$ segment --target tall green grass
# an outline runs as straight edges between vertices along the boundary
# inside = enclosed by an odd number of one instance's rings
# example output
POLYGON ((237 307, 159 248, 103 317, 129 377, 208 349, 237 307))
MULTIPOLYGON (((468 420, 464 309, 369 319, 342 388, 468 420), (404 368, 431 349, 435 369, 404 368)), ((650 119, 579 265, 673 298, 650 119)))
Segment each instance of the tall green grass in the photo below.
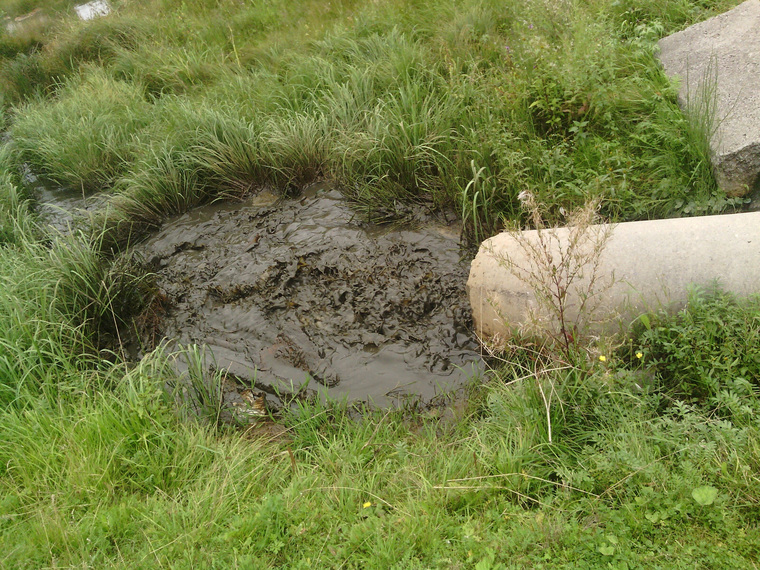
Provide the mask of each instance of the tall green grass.
MULTIPOLYGON (((461 212, 469 238, 482 237, 521 217, 515 196, 527 188, 546 204, 552 221, 592 198, 600 198, 603 213, 616 220, 717 212, 742 203, 721 195, 710 173, 706 117, 686 118, 676 105, 676 94, 655 59, 656 39, 720 8, 718 4, 698 8, 682 2, 590 5, 569 2, 517 4, 465 1, 447 7, 425 2, 409 7, 390 2, 375 6, 336 5, 335 12, 308 25, 313 3, 304 0, 298 8, 283 5, 237 10, 227 1, 213 7, 202 2, 181 5, 171 22, 151 22, 134 6, 99 22, 72 24, 37 52, 8 61, 8 69, 21 65, 24 57, 37 57, 50 70, 56 61, 70 61, 52 106, 44 99, 20 108, 11 130, 24 152, 19 156, 61 183, 93 189, 116 184, 139 203, 170 204, 169 208, 149 206, 156 212, 175 211, 227 193, 226 176, 236 191, 269 184, 288 192, 321 177, 333 180, 371 217, 383 219, 407 216, 410 203, 461 212), (287 29, 301 38, 288 49, 282 46, 280 33, 287 29), (242 24, 258 17, 263 24, 249 33, 242 24), (273 9, 294 17, 275 21, 273 9), (201 35, 192 33, 202 21, 208 24, 201 35)), ((45 84, 30 73, 30 86, 45 84)))
POLYGON ((108 187, 124 172, 131 162, 137 133, 150 122, 152 108, 144 99, 139 86, 113 80, 102 71, 95 70, 84 76, 69 80, 62 88, 54 101, 39 100, 18 109, 13 128, 13 143, 18 152, 17 160, 28 163, 32 169, 58 184, 91 192, 108 187))
POLYGON ((18 104, 35 96, 53 94, 67 77, 78 74, 80 66, 95 63, 101 65, 109 63, 119 54, 125 56, 145 43, 155 29, 148 18, 133 19, 127 16, 115 21, 111 18, 83 22, 74 17, 73 9, 56 13, 49 6, 40 12, 38 17, 22 24, 17 30, 9 31, 5 28, 0 31, 0 76, 3 86, 3 98, 6 104, 18 104))
MULTIPOLYGON (((87 239, 79 236, 57 238, 51 243, 39 242, 23 235, 0 251, 0 265, 2 269, 2 293, 0 317, 3 328, 1 356, 3 381, 0 387, 3 405, 21 398, 20 390, 29 383, 56 391, 58 375, 69 373, 75 376, 99 362, 98 349, 116 347, 120 330, 125 330, 127 320, 141 304, 140 278, 125 267, 125 263, 112 263, 105 259, 87 239)), ((27 231, 17 225, 15 231, 27 231)))
POLYGON ((757 550, 755 469, 760 458, 755 426, 712 421, 702 410, 679 405, 662 414, 656 396, 632 392, 633 385, 597 366, 553 372, 509 370, 474 398, 453 424, 441 418, 439 409, 413 419, 399 411, 365 412, 360 421, 341 405, 302 404, 283 417, 284 434, 270 436, 260 425, 245 438, 231 433, 218 435, 199 424, 178 422, 155 382, 167 373, 159 360, 148 359, 92 398, 73 392, 50 410, 40 406, 4 414, 0 420, 4 525, 0 529, 5 564, 129 565, 134 564, 199 566, 215 564, 272 567, 422 567, 478 564, 494 568, 521 566, 641 565, 750 567, 757 550), (545 404, 537 383, 545 390, 554 382, 558 391, 550 409, 555 428, 552 443, 547 438, 545 404), (702 504, 693 497, 709 487, 717 492, 713 501, 702 504))

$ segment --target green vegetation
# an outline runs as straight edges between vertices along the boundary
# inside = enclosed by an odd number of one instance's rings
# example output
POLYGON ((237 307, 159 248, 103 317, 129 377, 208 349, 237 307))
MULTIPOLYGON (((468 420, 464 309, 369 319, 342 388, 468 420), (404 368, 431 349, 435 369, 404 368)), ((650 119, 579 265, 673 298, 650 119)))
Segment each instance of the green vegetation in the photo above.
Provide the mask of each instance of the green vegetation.
POLYGON ((194 364, 180 382, 167 349, 160 348, 136 364, 123 361, 118 342, 151 287, 119 245, 129 224, 158 224, 168 213, 268 186, 293 194, 311 180, 333 179, 362 213, 376 219, 404 218, 416 203, 459 213, 469 237, 478 239, 522 218, 517 195, 529 189, 552 222, 593 198, 607 217, 618 220, 712 212, 740 205, 719 193, 711 176, 704 141, 707 124, 685 119, 653 55, 657 38, 732 6, 736 2, 671 0, 567 1, 352 2, 199 0, 114 1, 114 15, 86 23, 75 20, 69 2, 5 1, 3 11, 12 18, 41 5, 47 17, 22 32, 0 31, 0 92, 8 137, 0 149, 0 567, 61 567, 630 568, 756 568, 760 553, 760 360, 760 300, 701 292, 677 315, 645 315, 621 348, 599 355, 598 348, 567 344, 561 354, 524 345, 502 354, 492 377, 462 398, 425 410, 365 410, 335 403, 304 403, 246 431, 219 424, 213 378, 205 377, 198 347, 184 349, 194 364), (43 177, 86 193, 105 190, 109 206, 70 236, 53 235, 38 225, 19 173, 24 162, 43 177), (165 386, 193 386, 195 403, 167 391, 165 386))
POLYGON ((36 104, 36 112, 28 114, 23 106, 19 111, 20 119, 14 123, 13 136, 19 159, 39 167, 39 172, 55 183, 85 190, 89 192, 110 186, 129 165, 132 139, 138 130, 146 126, 147 118, 145 111, 149 106, 142 97, 142 93, 129 84, 112 81, 96 69, 90 74, 66 81, 59 89, 60 101, 53 106, 40 99, 36 104))
POLYGON ((371 217, 382 219, 402 217, 410 201, 461 211, 471 237, 481 237, 520 215, 516 196, 529 188, 557 221, 561 213, 597 197, 606 216, 621 220, 719 211, 742 202, 720 195, 711 176, 703 126, 689 121, 677 107, 674 90, 654 58, 657 38, 728 6, 725 2, 697 9, 687 2, 512 3, 463 1, 443 6, 438 3, 357 5, 346 0, 327 9, 317 2, 278 2, 241 8, 238 1, 125 3, 111 17, 82 24, 71 17, 54 21, 36 43, 13 48, 14 34, 4 35, 2 79, 4 101, 16 104, 10 131, 18 148, 15 163, 26 162, 55 181, 89 190, 110 188, 124 198, 119 202, 130 213, 155 223, 160 216, 218 196, 268 184, 290 192, 319 177, 334 180, 371 217), (174 16, 154 19, 152 9, 174 16))

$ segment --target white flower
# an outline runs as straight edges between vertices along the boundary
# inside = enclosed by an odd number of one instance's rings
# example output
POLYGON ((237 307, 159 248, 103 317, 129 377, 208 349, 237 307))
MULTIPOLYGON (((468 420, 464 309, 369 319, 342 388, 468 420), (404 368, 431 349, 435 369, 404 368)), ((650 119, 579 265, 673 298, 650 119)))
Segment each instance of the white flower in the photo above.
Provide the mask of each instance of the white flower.
POLYGON ((524 204, 529 202, 532 200, 532 196, 531 192, 527 190, 524 190, 519 193, 517 197, 520 202, 524 204))

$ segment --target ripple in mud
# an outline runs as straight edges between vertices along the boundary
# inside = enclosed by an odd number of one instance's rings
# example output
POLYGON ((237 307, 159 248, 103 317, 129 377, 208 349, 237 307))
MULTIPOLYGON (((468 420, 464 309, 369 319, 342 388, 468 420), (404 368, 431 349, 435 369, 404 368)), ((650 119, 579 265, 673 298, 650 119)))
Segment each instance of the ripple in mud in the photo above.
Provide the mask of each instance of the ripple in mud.
POLYGON ((332 396, 371 400, 379 406, 410 394, 428 401, 441 392, 461 385, 482 367, 477 342, 471 333, 470 309, 464 288, 469 264, 462 260, 457 237, 441 227, 390 230, 357 224, 338 191, 316 187, 299 199, 275 203, 261 195, 243 204, 222 204, 200 208, 167 222, 162 230, 137 248, 158 277, 158 287, 169 303, 161 324, 163 336, 183 344, 207 344, 217 366, 267 392, 325 391, 332 396))

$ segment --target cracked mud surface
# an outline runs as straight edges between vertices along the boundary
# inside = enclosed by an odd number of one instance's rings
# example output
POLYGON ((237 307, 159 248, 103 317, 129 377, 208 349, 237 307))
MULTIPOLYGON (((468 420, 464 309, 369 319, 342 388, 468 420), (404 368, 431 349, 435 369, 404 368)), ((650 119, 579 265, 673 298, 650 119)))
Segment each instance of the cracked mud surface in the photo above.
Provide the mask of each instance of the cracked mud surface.
MULTIPOLYGON (((238 384, 254 385, 254 391, 308 394, 325 391, 333 397, 368 400, 383 406, 410 395, 428 402, 443 391, 459 387, 483 367, 471 328, 470 308, 465 291, 469 260, 462 260, 456 232, 442 225, 397 230, 358 223, 338 191, 317 185, 297 199, 279 201, 264 193, 237 204, 225 203, 200 208, 166 222, 162 229, 136 248, 156 275, 160 296, 167 301, 159 326, 160 335, 182 344, 207 344, 217 367, 228 371, 238 384)), ((239 406, 239 395, 226 391, 226 403, 239 406)))

